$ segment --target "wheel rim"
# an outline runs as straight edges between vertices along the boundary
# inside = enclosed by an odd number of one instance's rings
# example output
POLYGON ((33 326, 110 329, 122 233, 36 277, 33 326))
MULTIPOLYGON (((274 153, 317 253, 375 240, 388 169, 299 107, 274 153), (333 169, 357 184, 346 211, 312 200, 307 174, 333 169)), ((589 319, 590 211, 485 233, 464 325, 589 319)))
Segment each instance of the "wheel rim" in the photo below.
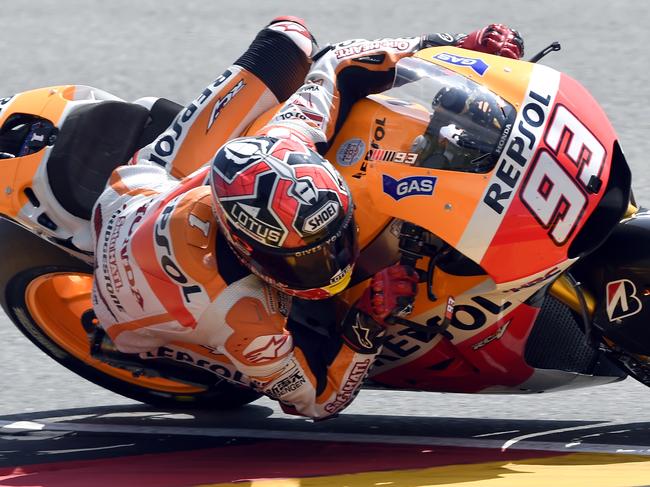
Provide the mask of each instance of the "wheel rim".
POLYGON ((91 307, 92 276, 87 274, 57 272, 41 275, 29 283, 25 292, 25 303, 32 318, 49 338, 68 353, 88 365, 114 378, 142 387, 158 391, 177 394, 191 394, 204 391, 204 389, 191 386, 166 379, 142 377, 136 378, 128 371, 113 367, 90 356, 88 337, 81 323, 81 315, 91 307))

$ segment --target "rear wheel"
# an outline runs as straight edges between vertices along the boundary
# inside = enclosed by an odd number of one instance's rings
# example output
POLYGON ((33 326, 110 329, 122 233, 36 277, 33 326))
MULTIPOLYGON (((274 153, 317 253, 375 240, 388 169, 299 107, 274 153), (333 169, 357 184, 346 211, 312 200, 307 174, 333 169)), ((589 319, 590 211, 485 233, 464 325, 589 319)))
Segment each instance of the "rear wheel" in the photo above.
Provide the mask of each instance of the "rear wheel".
POLYGON ((12 256, 0 272, 1 299, 3 308, 16 327, 45 353, 75 373, 107 389, 135 400, 161 407, 171 407, 223 409, 237 407, 257 399, 259 395, 252 391, 222 380, 208 387, 199 387, 162 378, 141 376, 136 377, 129 371, 109 365, 91 356, 88 337, 81 323, 81 315, 91 307, 90 295, 92 284, 91 268, 59 249, 7 221, 0 221, 0 255, 12 256))

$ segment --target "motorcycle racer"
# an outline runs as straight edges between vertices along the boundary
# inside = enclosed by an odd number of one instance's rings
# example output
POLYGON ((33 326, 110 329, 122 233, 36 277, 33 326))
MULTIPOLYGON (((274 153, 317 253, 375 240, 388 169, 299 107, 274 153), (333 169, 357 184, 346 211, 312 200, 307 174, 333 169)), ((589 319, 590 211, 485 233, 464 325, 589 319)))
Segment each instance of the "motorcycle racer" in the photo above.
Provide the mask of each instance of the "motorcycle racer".
POLYGON ((285 410, 318 419, 336 414, 353 400, 380 349, 388 318, 415 297, 417 276, 412 269, 398 265, 379 271, 354 309, 344 310, 330 297, 345 289, 350 280, 357 253, 353 203, 345 182, 322 156, 355 100, 392 84, 392 69, 399 59, 427 46, 448 44, 513 57, 523 54, 523 43, 517 33, 502 25, 493 25, 464 37, 441 34, 413 38, 345 41, 315 55, 315 41, 300 19, 281 17, 262 30, 245 53, 178 115, 173 124, 154 141, 134 155, 129 164, 115 169, 92 214, 93 236, 96 243, 93 305, 98 319, 120 351, 138 354, 175 341, 196 343, 222 351, 259 391, 279 401, 285 410), (237 138, 256 117, 282 100, 284 105, 264 128, 252 137, 237 138), (316 58, 308 74, 310 57, 316 58))

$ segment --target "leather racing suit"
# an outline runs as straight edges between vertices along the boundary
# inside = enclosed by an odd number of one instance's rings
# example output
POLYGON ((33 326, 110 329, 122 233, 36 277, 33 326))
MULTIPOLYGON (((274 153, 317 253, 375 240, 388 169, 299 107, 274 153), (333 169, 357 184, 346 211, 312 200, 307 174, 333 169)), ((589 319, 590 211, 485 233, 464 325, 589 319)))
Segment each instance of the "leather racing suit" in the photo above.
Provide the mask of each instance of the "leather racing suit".
POLYGON ((198 344, 224 354, 257 390, 279 401, 285 410, 318 419, 336 414, 353 400, 380 349, 384 329, 358 311, 340 312, 333 301, 296 302, 261 281, 240 264, 217 227, 212 211, 208 172, 210 159, 224 142, 243 133, 252 120, 282 101, 284 105, 260 133, 283 137, 297 136, 314 144, 323 155, 355 100, 372 93, 391 85, 394 65, 399 59, 429 45, 456 44, 461 37, 446 34, 409 38, 347 41, 322 51, 307 75, 310 51, 305 46, 306 29, 296 23, 265 27, 243 55, 178 114, 171 126, 149 145, 138 151, 127 165, 116 168, 93 210, 92 225, 96 244, 93 306, 98 319, 120 352, 141 354, 173 342, 198 344))

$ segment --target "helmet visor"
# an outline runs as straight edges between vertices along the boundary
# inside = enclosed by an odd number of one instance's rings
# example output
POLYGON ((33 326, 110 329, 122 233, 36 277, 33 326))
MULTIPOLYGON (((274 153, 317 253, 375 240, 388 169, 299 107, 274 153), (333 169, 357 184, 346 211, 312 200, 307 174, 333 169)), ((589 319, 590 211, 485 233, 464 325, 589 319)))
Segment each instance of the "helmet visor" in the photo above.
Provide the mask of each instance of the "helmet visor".
POLYGON ((331 237, 319 244, 301 249, 295 249, 280 251, 259 250, 253 246, 250 256, 252 266, 258 273, 271 278, 280 286, 289 290, 337 289, 336 285, 345 279, 349 279, 354 263, 358 255, 357 230, 351 211, 346 217, 339 230, 331 237))

